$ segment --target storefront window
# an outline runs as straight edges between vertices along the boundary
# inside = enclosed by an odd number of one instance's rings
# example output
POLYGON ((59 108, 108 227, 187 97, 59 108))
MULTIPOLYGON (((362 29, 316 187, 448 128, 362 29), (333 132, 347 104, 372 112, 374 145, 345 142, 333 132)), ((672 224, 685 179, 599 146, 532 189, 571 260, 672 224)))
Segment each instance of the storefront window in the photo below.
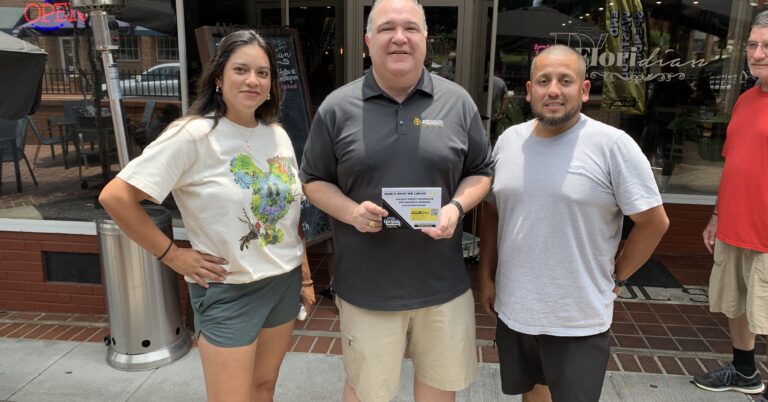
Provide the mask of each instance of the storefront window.
POLYGON ((494 115, 492 138, 508 126, 531 117, 525 98, 525 83, 528 79, 531 59, 541 50, 554 43, 562 43, 578 49, 585 56, 588 66, 587 77, 592 83, 590 99, 582 110, 586 115, 624 130, 635 139, 651 162, 661 191, 669 194, 716 195, 723 162, 721 154, 731 110, 738 95, 756 83, 746 67, 742 45, 749 32, 749 26, 754 15, 766 7, 742 1, 643 1, 639 0, 572 2, 530 1, 500 0, 499 5, 495 75, 503 80, 509 92, 502 113, 494 115))

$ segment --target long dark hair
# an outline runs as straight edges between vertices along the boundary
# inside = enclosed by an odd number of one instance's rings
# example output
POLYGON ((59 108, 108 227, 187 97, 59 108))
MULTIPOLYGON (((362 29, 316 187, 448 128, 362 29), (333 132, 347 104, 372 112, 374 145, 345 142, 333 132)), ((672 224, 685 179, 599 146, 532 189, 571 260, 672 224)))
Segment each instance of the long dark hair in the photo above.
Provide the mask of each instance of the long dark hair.
POLYGON ((256 109, 255 116, 258 120, 268 124, 276 123, 280 112, 282 96, 278 80, 278 74, 276 65, 275 52, 272 44, 265 40, 253 30, 241 30, 232 33, 223 38, 218 47, 215 55, 205 68, 197 83, 197 97, 189 110, 190 115, 201 117, 213 114, 214 127, 218 124, 218 120, 225 115, 227 108, 222 96, 216 89, 216 79, 222 77, 225 65, 235 51, 244 45, 256 44, 266 53, 270 66, 270 98, 256 109))

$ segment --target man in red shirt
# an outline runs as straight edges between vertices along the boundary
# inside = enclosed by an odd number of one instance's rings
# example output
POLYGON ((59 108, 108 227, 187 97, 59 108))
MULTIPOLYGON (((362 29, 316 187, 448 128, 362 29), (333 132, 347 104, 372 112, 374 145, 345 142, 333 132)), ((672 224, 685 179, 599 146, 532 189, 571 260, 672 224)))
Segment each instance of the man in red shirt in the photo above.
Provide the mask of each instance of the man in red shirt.
MULTIPOLYGON (((768 98, 768 11, 763 11, 755 17, 745 49, 750 72, 759 79, 758 84, 741 95, 734 106, 722 155, 726 158, 721 178, 717 203, 709 223, 703 233, 703 240, 708 250, 715 253, 709 289, 711 312, 723 312, 729 319, 729 326, 733 349, 733 361, 731 365, 694 377, 694 383, 701 388, 713 391, 726 391, 731 390, 754 394, 762 393, 766 388, 755 365, 755 334, 768 334, 768 98)), ((757 400, 768 402, 768 391, 757 400)))

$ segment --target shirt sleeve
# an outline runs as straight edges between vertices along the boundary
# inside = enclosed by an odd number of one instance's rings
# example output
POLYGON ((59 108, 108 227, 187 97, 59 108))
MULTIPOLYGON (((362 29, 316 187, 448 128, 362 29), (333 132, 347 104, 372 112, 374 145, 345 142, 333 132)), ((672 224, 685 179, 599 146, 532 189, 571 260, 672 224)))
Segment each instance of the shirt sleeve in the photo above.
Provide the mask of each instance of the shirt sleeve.
POLYGON ((315 181, 322 181, 337 184, 337 159, 332 138, 331 133, 322 114, 318 113, 313 120, 307 141, 304 148, 299 176, 302 182, 306 184, 315 181))
POLYGON ((475 108, 470 119, 468 131, 468 139, 467 152, 464 161, 462 177, 475 176, 491 176, 493 173, 493 161, 491 155, 491 150, 489 140, 485 132, 480 116, 479 111, 475 108))
MULTIPOLYGON (((492 158, 492 165, 491 170, 493 175, 495 171, 495 167, 498 159, 498 156, 500 152, 500 148, 504 142, 501 136, 497 140, 495 145, 492 149, 491 160, 492 158)), ((493 187, 495 183, 495 177, 492 178, 491 190, 485 195, 484 201, 496 205, 496 200, 493 187)))
POLYGON ((662 204, 662 200, 651 169, 649 162, 633 139, 629 135, 622 133, 616 142, 610 154, 610 175, 617 204, 625 215, 630 215, 642 212, 662 204))
POLYGON ((189 133, 187 126, 196 122, 175 123, 147 147, 140 156, 130 162, 117 176, 150 196, 151 201, 160 204, 173 189, 180 187, 189 181, 190 177, 189 173, 196 159, 197 153, 196 142, 189 133))

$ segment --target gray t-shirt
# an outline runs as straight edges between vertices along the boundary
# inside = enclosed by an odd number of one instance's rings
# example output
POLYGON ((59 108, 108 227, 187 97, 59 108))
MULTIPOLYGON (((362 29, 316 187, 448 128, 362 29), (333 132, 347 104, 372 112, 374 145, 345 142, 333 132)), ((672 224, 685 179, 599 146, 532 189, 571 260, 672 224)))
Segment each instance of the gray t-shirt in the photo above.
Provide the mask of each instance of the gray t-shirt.
MULTIPOLYGON (((492 166, 489 146, 478 111, 471 98, 460 86, 443 78, 431 75, 425 69, 416 87, 402 104, 387 96, 376 83, 371 73, 336 90, 325 99, 314 118, 304 152, 300 174, 302 182, 324 181, 337 185, 343 193, 356 202, 368 200, 381 205, 382 187, 442 187, 442 204, 448 204, 463 177, 477 175, 490 176, 492 166)), ((461 249, 461 230, 457 229, 451 239, 435 240, 416 230, 386 230, 376 233, 360 233, 352 226, 338 222, 335 226, 335 245, 337 263, 333 286, 337 293, 351 304, 368 309, 396 311, 419 308, 445 303, 465 292, 470 284, 461 249)))
POLYGON ((495 308, 504 323, 518 332, 559 336, 589 336, 606 331, 611 325, 614 298, 612 275, 614 268, 614 259, 620 239, 623 216, 642 212, 662 203, 649 163, 633 140, 624 132, 582 115, 579 122, 569 130, 553 138, 543 138, 533 135, 534 120, 508 128, 500 137, 494 150, 495 176, 492 190, 499 213, 498 261, 495 308))

